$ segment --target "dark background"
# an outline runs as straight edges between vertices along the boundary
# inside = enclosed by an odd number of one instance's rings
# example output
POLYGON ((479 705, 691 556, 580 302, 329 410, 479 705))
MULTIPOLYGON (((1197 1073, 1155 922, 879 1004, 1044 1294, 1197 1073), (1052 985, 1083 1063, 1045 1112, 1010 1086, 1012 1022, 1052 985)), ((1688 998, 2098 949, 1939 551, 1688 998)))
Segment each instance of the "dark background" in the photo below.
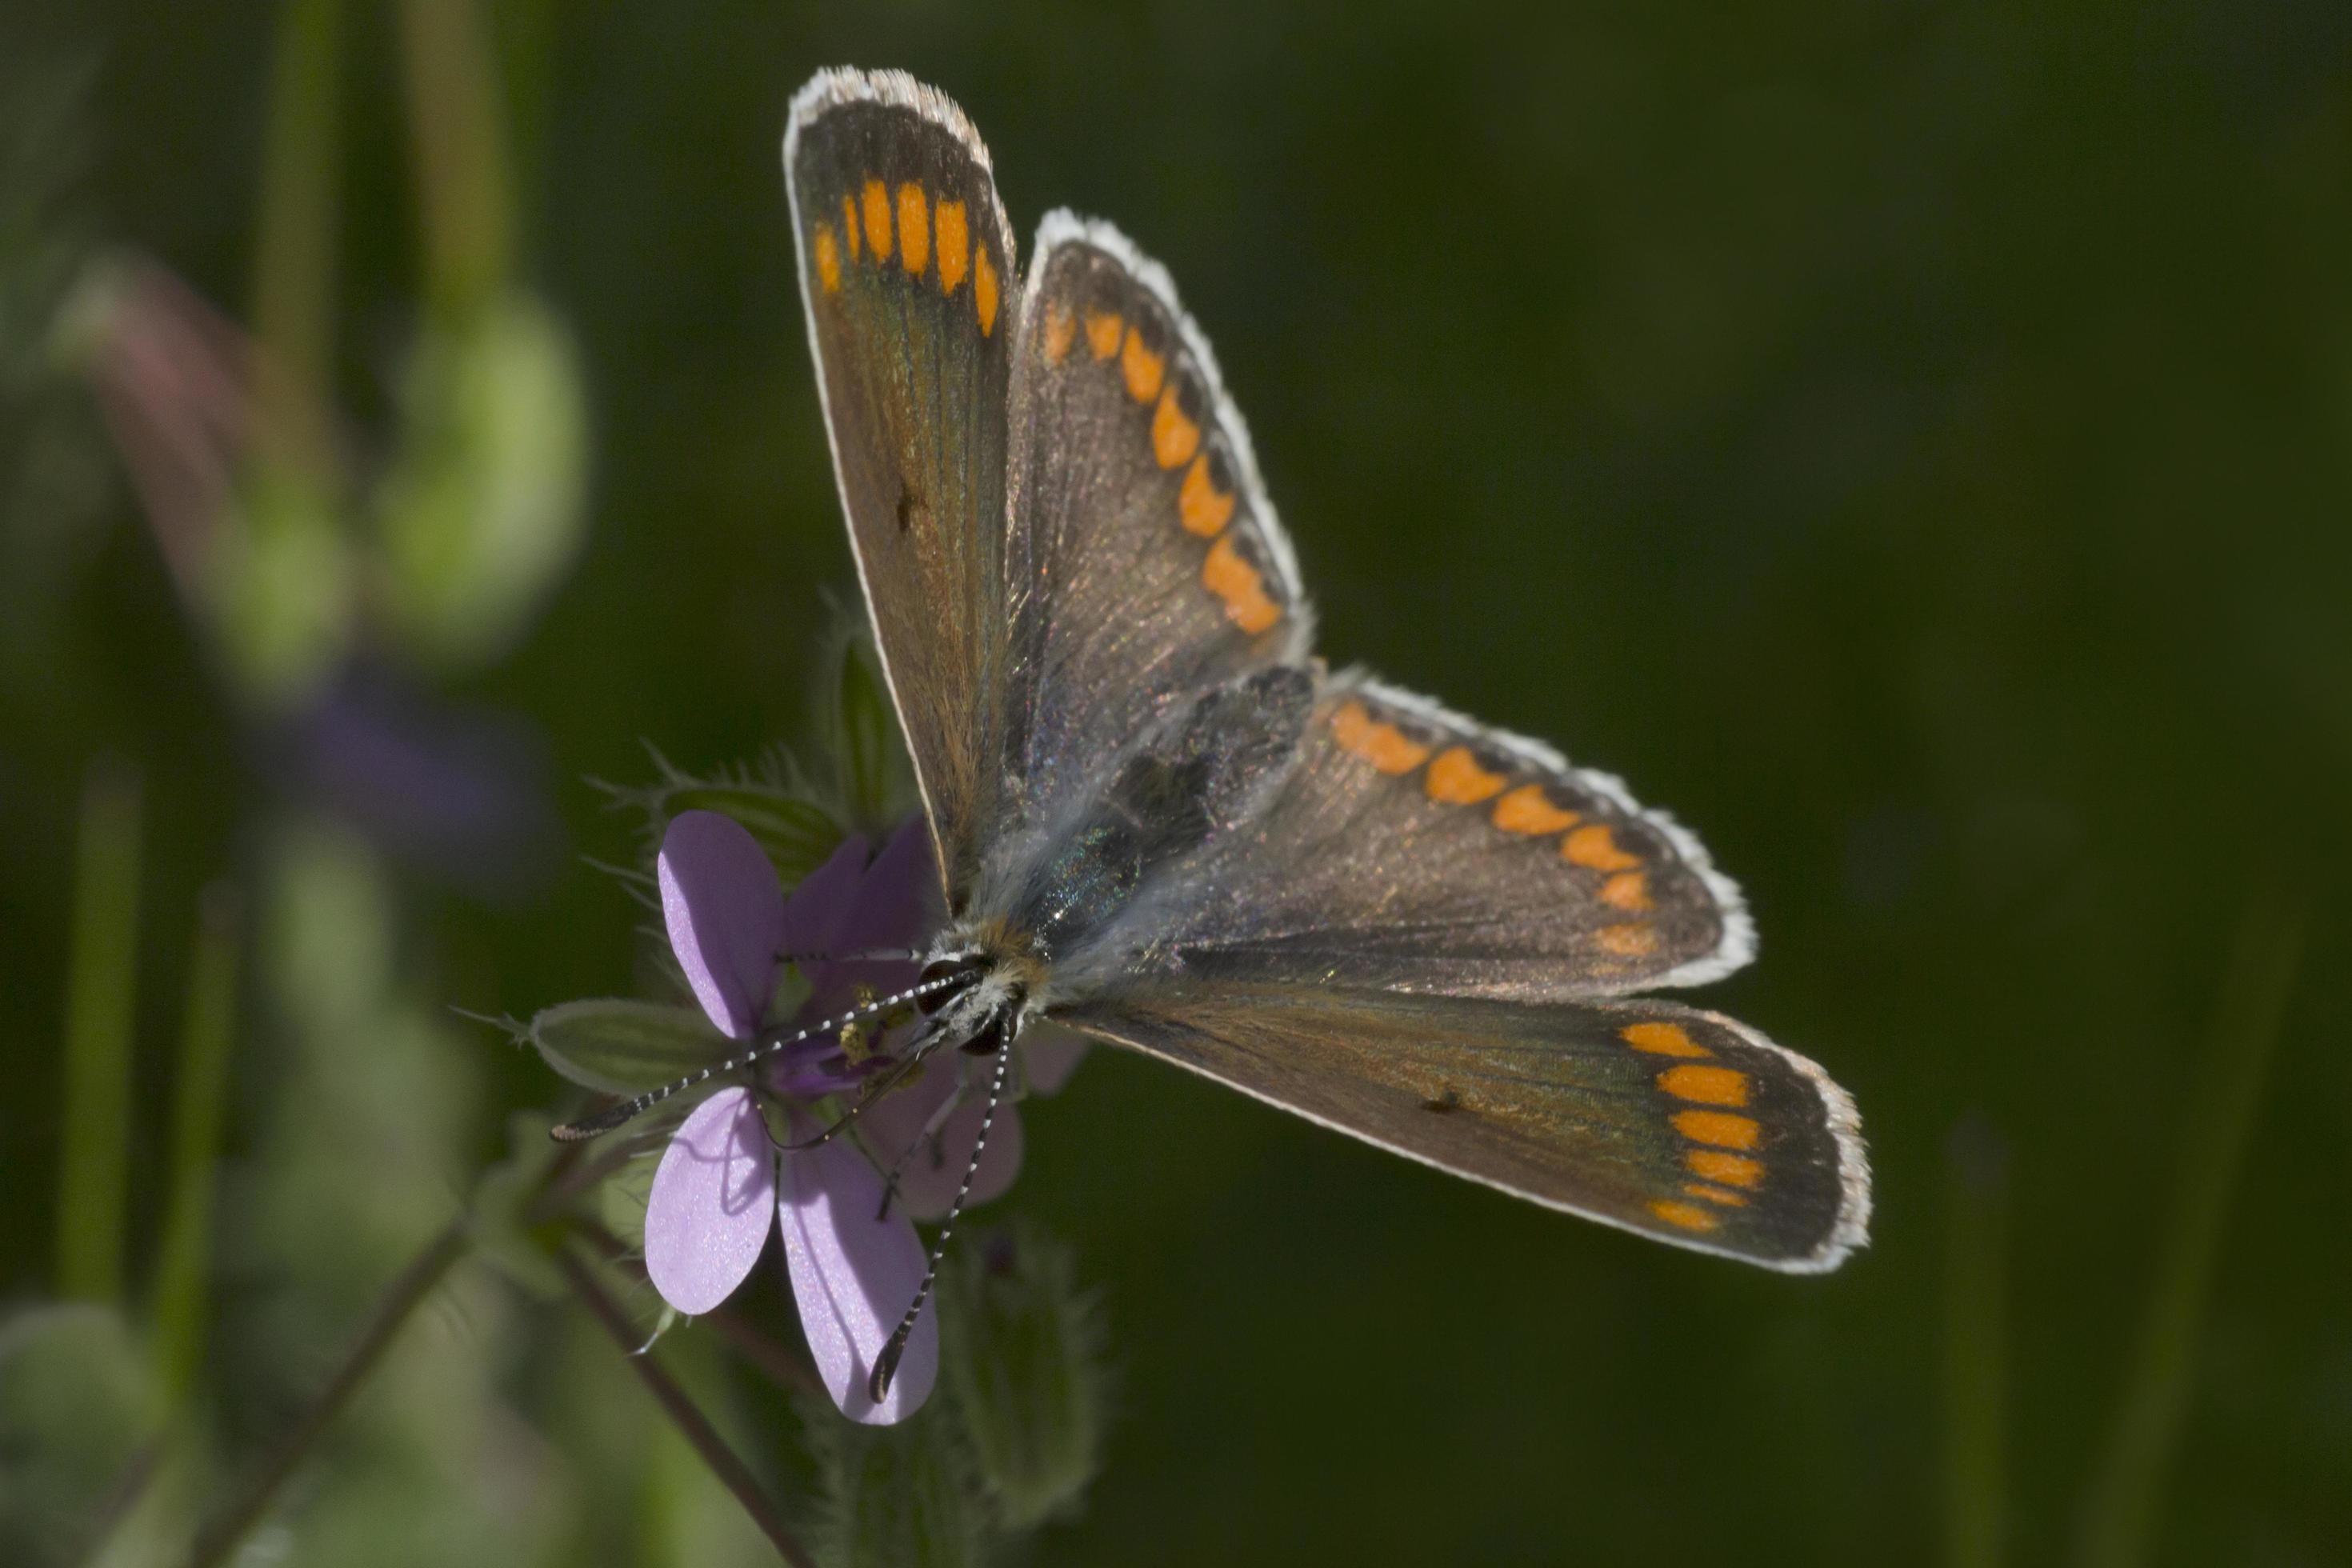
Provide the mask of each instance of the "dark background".
MULTIPOLYGON (((1759 915, 1761 962, 1704 996, 1826 1064, 1859 1101, 1878 1180, 1873 1246, 1830 1279, 1789 1279, 1635 1242, 1399 1163, 1175 1073, 1099 1051, 1063 1098, 1034 1110, 1016 1207, 1051 1224, 1103 1292, 1119 1384, 1105 1471, 1082 1518, 1036 1539, 1037 1563, 1918 1562, 1952 1537, 1958 1385, 1998 1400, 2011 1556, 2065 1560, 2118 1427, 2218 1101, 2205 1077, 2242 1051, 2223 998, 2232 942, 2273 906, 2303 911, 2307 950, 2240 1161, 2195 1189, 2227 1201, 2150 1536, 2158 1563, 2323 1563, 2352 1555, 2352 1058, 2342 1020, 2352 670, 2352 12, 2328 0, 2209 3, 1287 7, 492 5, 524 274, 577 337, 591 415, 589 524, 577 566, 512 652, 442 685, 531 727, 571 854, 488 896, 418 871, 391 879, 412 999, 500 1014, 638 984, 634 908, 583 857, 625 859, 633 831, 584 781, 647 778, 646 748, 711 771, 802 732, 825 599, 853 584, 803 334, 776 150, 791 90, 821 64, 902 65, 957 96, 987 137, 1018 233, 1059 204, 1111 218, 1172 270, 1223 364, 1320 608, 1323 649, 1617 773, 1697 829, 1759 915)), ((123 758, 147 779, 141 1057, 163 1079, 195 888, 253 856, 262 784, 127 488, 112 482, 77 526, 12 517, 0 704, 0 993, 8 999, 0 1290, 44 1291, 73 823, 90 760, 123 758)), ((160 258, 233 318, 247 312, 275 19, 264 6, 104 4, 10 26, 39 59, 87 68, 73 210, 92 234, 160 258)), ((388 417, 387 363, 415 312, 414 187, 391 24, 346 10, 337 393, 362 430, 388 417)), ((465 1042, 457 1168, 496 1156, 503 1111, 559 1099, 543 1068, 482 1032, 465 1042)), ((236 1058, 231 1152, 249 1153, 273 1057, 257 1043, 236 1058)), ((152 1158, 133 1155, 134 1236, 152 1221, 152 1158)), ((659 1555, 623 1531, 609 1560, 659 1555)))

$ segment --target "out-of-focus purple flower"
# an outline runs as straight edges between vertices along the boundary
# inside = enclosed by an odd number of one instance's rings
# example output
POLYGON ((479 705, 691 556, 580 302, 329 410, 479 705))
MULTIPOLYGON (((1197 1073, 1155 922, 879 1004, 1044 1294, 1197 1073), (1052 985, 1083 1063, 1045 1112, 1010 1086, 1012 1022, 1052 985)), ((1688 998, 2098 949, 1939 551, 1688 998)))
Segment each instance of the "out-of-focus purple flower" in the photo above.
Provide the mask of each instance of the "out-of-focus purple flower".
MULTIPOLYGON (((938 1325, 929 1314, 919 1321, 884 1401, 868 1399, 868 1373, 922 1279, 926 1253, 911 1220, 945 1215, 971 1158, 982 1110, 980 1095, 961 1095, 961 1057, 934 1057, 918 1079, 864 1111, 857 1131, 884 1170, 845 1137, 804 1151, 777 1148, 761 1101, 780 1105, 791 1138, 807 1137, 832 1118, 819 1101, 845 1102, 897 1062, 890 1039, 854 1047, 828 1035, 775 1053, 755 1085, 723 1089, 695 1109, 673 1137, 654 1178, 645 1226, 647 1273, 666 1301, 688 1315, 712 1310, 747 1278, 765 1244, 772 1204, 803 1325, 822 1379, 845 1415, 869 1424, 900 1421, 923 1404, 938 1374, 938 1325), (898 1191, 886 1203, 887 1171, 896 1168, 898 1191)), ((877 854, 856 835, 785 899, 758 843, 730 817, 693 810, 670 822, 657 861, 658 882, 668 938, 691 990, 714 1026, 732 1039, 750 1040, 764 1025, 784 953, 823 955, 804 966, 812 989, 798 1021, 812 1024, 913 984, 913 962, 843 958, 864 951, 919 948, 933 925, 929 839, 919 818, 902 826, 877 854)), ((1023 1151, 1019 1116, 1001 1107, 968 1202, 986 1202, 1012 1184, 1023 1151)), ((1064 1047, 1024 1061, 1057 1085, 1074 1063, 1064 1047)))

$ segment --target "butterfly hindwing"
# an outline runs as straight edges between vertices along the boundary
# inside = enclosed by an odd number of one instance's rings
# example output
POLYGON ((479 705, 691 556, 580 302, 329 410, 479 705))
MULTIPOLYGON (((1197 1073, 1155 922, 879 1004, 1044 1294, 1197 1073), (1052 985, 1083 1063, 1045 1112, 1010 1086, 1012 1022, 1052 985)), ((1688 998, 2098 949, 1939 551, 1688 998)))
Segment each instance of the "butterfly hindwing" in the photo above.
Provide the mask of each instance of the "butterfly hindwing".
POLYGON ((1018 329, 1014 248, 983 145, 952 101, 899 72, 823 71, 794 97, 784 154, 804 300, 838 479, 870 616, 950 889, 968 885, 979 824, 996 788, 1005 627, 1003 570, 1007 405, 1018 329))
POLYGON ((1249 828, 1210 844, 1183 873, 1187 895, 1154 910, 1150 941, 1136 941, 1144 965, 1186 975, 1244 981, 1313 983, 1526 1001, 1558 1001, 1701 982, 1737 967, 1753 952, 1750 930, 1736 888, 1713 869, 1696 839, 1661 815, 1641 809, 1614 778, 1571 768, 1550 748, 1485 727, 1356 674, 1324 680, 1289 780, 1249 828))
POLYGON ((1650 999, 1539 1005, 1300 986, 1153 982, 1055 1013, 1058 1022, 1170 1061, 1376 1145, 1539 1203, 1674 1243, 1797 1273, 1832 1269, 1865 1237, 1869 1203, 1868 1171, 1852 1101, 1817 1066, 1723 1016, 1650 999))
POLYGON ((1024 295, 1022 350, 1013 377, 1010 681, 1004 755, 1017 799, 1006 802, 1008 824, 1049 822, 1098 783, 1121 752, 1141 741, 1181 699, 1302 653, 1308 622, 1288 545, 1261 487, 1243 422, 1224 395, 1209 346, 1181 309, 1166 274, 1111 227, 1055 212, 1041 225, 1024 295))

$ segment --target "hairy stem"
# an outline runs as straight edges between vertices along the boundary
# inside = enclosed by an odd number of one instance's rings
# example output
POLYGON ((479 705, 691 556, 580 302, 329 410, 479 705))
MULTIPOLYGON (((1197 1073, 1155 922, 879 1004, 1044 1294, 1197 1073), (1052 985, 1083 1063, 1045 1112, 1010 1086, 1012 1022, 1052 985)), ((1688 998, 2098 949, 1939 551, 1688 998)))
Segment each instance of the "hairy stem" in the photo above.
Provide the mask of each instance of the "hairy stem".
POLYGON ((627 1317, 596 1280, 589 1265, 572 1248, 559 1249, 556 1256, 574 1293, 611 1337, 671 1421, 713 1474, 728 1489, 786 1561, 799 1568, 814 1568, 814 1561, 782 1522, 760 1483, 693 1403, 650 1353, 636 1353, 635 1332, 627 1317))

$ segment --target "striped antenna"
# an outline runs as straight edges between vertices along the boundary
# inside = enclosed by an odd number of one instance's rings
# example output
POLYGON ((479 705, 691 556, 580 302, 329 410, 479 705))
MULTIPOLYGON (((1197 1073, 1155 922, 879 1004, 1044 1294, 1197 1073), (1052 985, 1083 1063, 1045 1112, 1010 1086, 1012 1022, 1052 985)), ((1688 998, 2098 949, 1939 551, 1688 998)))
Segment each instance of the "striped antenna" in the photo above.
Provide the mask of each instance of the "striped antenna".
POLYGON ((738 1071, 789 1047, 836 1032, 851 1024, 883 1014, 919 998, 970 983, 970 975, 959 973, 940 976, 858 1006, 836 1017, 788 1034, 759 1040, 744 1051, 679 1079, 610 1107, 595 1114, 551 1129, 551 1137, 561 1142, 583 1142, 618 1128, 652 1107, 720 1075, 738 1071))

